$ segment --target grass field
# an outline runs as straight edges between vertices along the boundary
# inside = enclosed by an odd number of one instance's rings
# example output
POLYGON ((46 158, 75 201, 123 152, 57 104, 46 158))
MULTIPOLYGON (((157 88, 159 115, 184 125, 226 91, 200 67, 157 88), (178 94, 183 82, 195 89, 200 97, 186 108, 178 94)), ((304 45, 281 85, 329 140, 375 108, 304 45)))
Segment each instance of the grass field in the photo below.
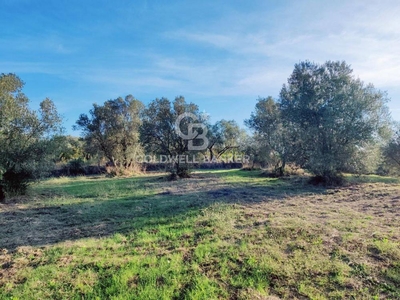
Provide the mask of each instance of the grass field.
POLYGON ((115 179, 92 177, 51 179, 34 186, 29 196, 0 206, 0 299, 257 299, 400 299, 400 185, 396 179, 377 177, 349 177, 349 185, 340 188, 328 189, 308 185, 305 178, 275 179, 262 177, 258 171, 229 170, 194 173, 193 178, 170 182, 159 174, 131 178, 115 179))

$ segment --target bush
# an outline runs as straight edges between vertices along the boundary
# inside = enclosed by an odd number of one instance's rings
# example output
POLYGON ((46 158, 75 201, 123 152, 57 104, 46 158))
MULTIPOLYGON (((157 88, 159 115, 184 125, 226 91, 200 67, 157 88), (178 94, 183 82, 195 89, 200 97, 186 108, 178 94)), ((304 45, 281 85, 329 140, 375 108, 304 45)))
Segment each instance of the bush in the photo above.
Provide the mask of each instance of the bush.
POLYGON ((309 181, 309 183, 314 185, 331 186, 339 186, 343 185, 345 181, 343 176, 342 175, 332 174, 326 174, 324 175, 320 175, 312 177, 309 181))
POLYGON ((174 165, 170 166, 169 170, 168 170, 170 174, 169 177, 170 180, 176 180, 179 178, 190 178, 191 170, 190 170, 188 165, 186 164, 184 165, 174 165))
POLYGON ((77 158, 79 159, 74 159, 69 162, 67 166, 68 170, 68 173, 73 176, 84 175, 86 175, 84 162, 82 158, 77 158))
POLYGON ((177 171, 177 175, 181 178, 190 178, 191 176, 191 171, 188 166, 183 166, 185 167, 179 167, 177 171))
POLYGON ((111 166, 109 165, 105 167, 107 175, 105 176, 110 177, 127 177, 136 175, 141 174, 145 171, 145 167, 140 164, 133 164, 128 168, 116 166, 111 166))
POLYGON ((20 170, 10 169, 4 173, 0 182, 0 200, 5 198, 5 195, 10 196, 18 195, 22 195, 26 194, 27 189, 30 182, 34 179, 32 174, 25 170, 20 170))

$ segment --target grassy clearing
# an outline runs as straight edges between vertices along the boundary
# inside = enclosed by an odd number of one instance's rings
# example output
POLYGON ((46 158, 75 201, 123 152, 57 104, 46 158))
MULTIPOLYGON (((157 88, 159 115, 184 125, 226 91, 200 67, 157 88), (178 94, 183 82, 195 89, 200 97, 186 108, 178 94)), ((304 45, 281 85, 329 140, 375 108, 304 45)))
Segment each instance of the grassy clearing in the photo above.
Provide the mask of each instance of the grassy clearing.
POLYGON ((396 179, 375 177, 349 178, 351 185, 337 189, 325 189, 306 185, 302 177, 283 180, 261 177, 259 172, 233 170, 195 173, 192 179, 169 182, 159 175, 120 179, 93 178, 71 178, 51 179, 36 186, 29 197, 0 207, 0 281, 0 299, 273 299, 278 298, 343 299, 400 298, 400 188, 396 179))

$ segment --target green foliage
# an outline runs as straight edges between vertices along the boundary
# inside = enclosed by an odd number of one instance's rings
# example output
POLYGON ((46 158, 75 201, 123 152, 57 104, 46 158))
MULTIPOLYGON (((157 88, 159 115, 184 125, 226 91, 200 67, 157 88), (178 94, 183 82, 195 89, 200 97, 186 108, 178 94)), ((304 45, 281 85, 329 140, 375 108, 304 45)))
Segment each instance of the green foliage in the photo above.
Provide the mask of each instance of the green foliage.
POLYGON ((40 109, 37 111, 30 110, 28 106, 29 99, 22 92, 23 83, 15 74, 0 74, 0 187, 0 198, 4 197, 4 193, 11 195, 23 194, 31 181, 35 180, 45 174, 53 165, 54 157, 58 147, 56 134, 60 132, 61 119, 58 114, 54 104, 50 99, 46 99, 40 103, 40 109))
POLYGON ((333 182, 340 179, 339 173, 346 171, 362 173, 369 173, 375 171, 380 162, 380 146, 387 136, 390 119, 386 104, 387 100, 386 94, 375 89, 371 84, 367 85, 353 76, 350 66, 343 62, 333 62, 329 61, 321 65, 306 61, 295 65, 294 70, 287 83, 281 90, 279 99, 276 101, 270 97, 258 101, 255 112, 246 123, 249 127, 253 129, 273 155, 279 158, 282 172, 287 161, 306 168, 325 181, 333 182))
POLYGON ((281 114, 280 104, 270 96, 266 98, 259 98, 255 110, 251 115, 250 119, 245 121, 246 125, 255 132, 255 149, 258 149, 255 154, 259 157, 264 156, 266 164, 274 167, 276 174, 280 176, 284 175, 284 170, 287 162, 291 161, 295 153, 298 149, 294 140, 291 136, 292 132, 289 126, 284 126, 281 114))
POLYGON ((60 145, 60 151, 57 157, 57 161, 62 162, 68 162, 72 160, 83 159, 87 159, 91 158, 91 155, 85 151, 85 142, 83 139, 71 136, 61 136, 57 138, 60 145))
POLYGON ((85 164, 83 159, 82 158, 78 158, 76 159, 70 160, 67 165, 68 170, 70 175, 74 175, 75 176, 80 175, 84 175, 85 173, 85 164))
POLYGON ((246 166, 252 169, 257 168, 264 168, 269 167, 272 162, 274 166, 278 164, 278 159, 272 161, 273 157, 263 141, 263 140, 257 133, 251 136, 247 136, 244 140, 241 147, 241 151, 250 158, 250 165, 246 166))
POLYGON ((236 121, 232 120, 224 120, 224 119, 217 122, 213 125, 209 127, 208 131, 207 136, 209 140, 209 144, 207 148, 209 154, 208 159, 210 162, 214 159, 218 160, 221 156, 230 151, 234 155, 236 150, 238 150, 245 139, 247 135, 245 131, 239 127, 236 121))
POLYGON ((389 115, 386 105, 387 99, 386 94, 375 89, 372 84, 366 85, 361 81, 353 76, 350 66, 343 62, 333 62, 329 61, 322 65, 317 64, 306 61, 295 65, 295 69, 288 80, 288 84, 283 86, 280 95, 280 106, 284 127, 288 126, 298 141, 299 155, 294 156, 295 162, 306 167, 317 176, 330 177, 335 176, 353 164, 358 157, 357 153, 366 149, 369 144, 377 143, 389 124, 389 115))
POLYGON ((141 125, 140 115, 144 107, 141 102, 129 94, 125 99, 119 98, 107 101, 102 105, 93 104, 93 109, 89 111, 90 116, 82 113, 76 123, 78 125, 74 128, 83 130, 83 136, 86 142, 86 152, 90 153, 93 155, 99 154, 107 158, 113 167, 128 169, 134 167, 136 163, 136 159, 142 152, 139 141, 139 129, 141 125))
MULTIPOLYGON (((180 155, 188 154, 188 141, 181 138, 176 131, 176 121, 181 114, 188 113, 193 113, 201 121, 198 106, 192 103, 186 103, 184 97, 178 96, 172 103, 166 98, 156 99, 149 103, 143 114, 143 123, 140 130, 140 134, 142 145, 146 149, 146 153, 152 153, 169 157, 170 163, 171 167, 169 169, 172 175, 187 177, 189 175, 187 163, 182 163, 178 160, 170 159, 180 155)), ((187 134, 189 121, 186 117, 180 124, 180 128, 183 133, 187 134)))
POLYGON ((396 124, 393 132, 392 137, 389 141, 383 148, 383 158, 382 169, 383 173, 390 174, 396 174, 396 175, 400 174, 400 124, 396 124))

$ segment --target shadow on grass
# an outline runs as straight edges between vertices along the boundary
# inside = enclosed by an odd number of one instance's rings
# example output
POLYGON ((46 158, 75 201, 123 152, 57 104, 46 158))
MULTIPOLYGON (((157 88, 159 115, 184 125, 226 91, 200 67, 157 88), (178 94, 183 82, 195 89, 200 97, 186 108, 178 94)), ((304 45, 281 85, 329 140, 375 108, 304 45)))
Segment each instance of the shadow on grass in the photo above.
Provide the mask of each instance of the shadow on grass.
POLYGON ((64 184, 54 185, 46 185, 37 191, 44 194, 48 191, 63 193, 71 197, 79 198, 79 203, 67 199, 37 208, 28 208, 22 209, 16 208, 8 209, 0 213, 0 249, 5 248, 12 251, 21 246, 39 246, 90 237, 96 238, 109 236, 118 233, 126 234, 148 229, 163 224, 174 224, 196 215, 203 209, 217 203, 231 204, 236 203, 245 204, 259 202, 279 200, 296 195, 317 194, 327 192, 322 188, 314 187, 304 184, 304 180, 283 180, 260 178, 258 172, 228 171, 197 173, 189 184, 195 185, 199 179, 206 182, 205 186, 195 190, 176 189, 186 181, 167 182, 158 176, 142 177, 124 179, 85 181, 73 180, 64 184), (104 197, 93 191, 95 188, 107 184, 112 186, 112 190, 104 197), (170 190, 156 192, 155 185, 163 187, 164 183, 170 190), (95 197, 91 201, 85 198, 95 197), (147 193, 142 187, 147 187, 147 193), (133 193, 140 190, 142 193, 133 193))

